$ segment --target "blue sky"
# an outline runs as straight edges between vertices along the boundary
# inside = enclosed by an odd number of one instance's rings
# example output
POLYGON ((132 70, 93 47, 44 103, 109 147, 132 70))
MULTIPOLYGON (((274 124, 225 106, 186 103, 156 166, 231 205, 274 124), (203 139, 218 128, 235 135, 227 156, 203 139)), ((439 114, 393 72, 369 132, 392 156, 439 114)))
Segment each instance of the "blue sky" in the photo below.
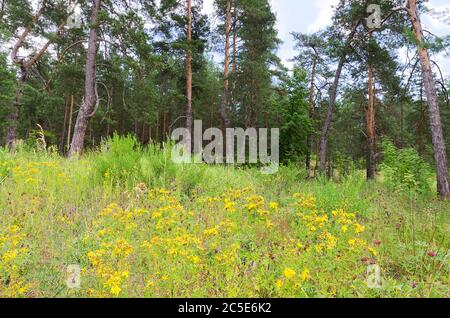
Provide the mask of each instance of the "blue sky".
MULTIPOLYGON (((339 0, 271 0, 272 6, 277 15, 278 20, 277 24, 277 28, 279 32, 279 37, 284 43, 279 47, 278 55, 288 67, 292 65, 288 60, 295 56, 294 43, 290 32, 313 32, 323 28, 330 24, 333 11, 332 6, 337 4, 339 0)), ((424 27, 436 35, 442 36, 450 34, 450 25, 442 22, 437 19, 430 16, 431 15, 422 16, 424 27)), ((450 4, 449 0, 430 0, 427 6, 431 9, 436 9, 440 10, 447 9, 450 17, 450 4)), ((446 56, 442 54, 436 58, 437 62, 441 66, 446 77, 450 77, 450 56, 446 56)), ((205 12, 209 13, 213 11, 212 6, 213 0, 204 0, 205 8, 205 12)))

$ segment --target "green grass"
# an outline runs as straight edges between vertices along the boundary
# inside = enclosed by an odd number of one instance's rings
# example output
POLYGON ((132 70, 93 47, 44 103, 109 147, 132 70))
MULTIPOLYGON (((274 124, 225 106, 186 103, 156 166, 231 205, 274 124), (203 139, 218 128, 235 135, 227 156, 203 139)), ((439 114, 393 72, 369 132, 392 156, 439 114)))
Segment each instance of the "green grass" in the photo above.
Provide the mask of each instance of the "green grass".
POLYGON ((7 297, 449 297, 450 203, 441 201, 430 195, 409 195, 395 192, 381 182, 367 183, 360 171, 336 181, 306 179, 303 169, 294 166, 284 167, 275 175, 261 175, 257 169, 201 165, 176 165, 170 161, 171 147, 141 149, 131 138, 106 144, 101 151, 89 153, 80 160, 68 160, 57 155, 21 150, 12 156, 5 151, 0 152, 0 296, 7 297), (383 285, 378 289, 370 289, 366 284, 368 265, 377 263, 382 269, 383 285), (82 267, 82 289, 68 289, 66 268, 73 263, 82 267), (356 229, 360 226, 366 227, 360 234, 356 229))

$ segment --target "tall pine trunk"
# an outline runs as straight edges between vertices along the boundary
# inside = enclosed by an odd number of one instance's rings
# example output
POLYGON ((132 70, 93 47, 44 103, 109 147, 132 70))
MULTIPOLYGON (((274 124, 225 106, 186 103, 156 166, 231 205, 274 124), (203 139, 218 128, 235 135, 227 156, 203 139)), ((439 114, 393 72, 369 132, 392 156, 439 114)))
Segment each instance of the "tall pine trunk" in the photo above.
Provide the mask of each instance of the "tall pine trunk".
POLYGON ((187 99, 186 116, 186 128, 190 133, 186 141, 187 145, 192 145, 192 138, 193 118, 192 95, 192 60, 191 47, 190 47, 192 39, 192 4, 191 0, 187 0, 187 37, 188 47, 186 50, 186 95, 187 99))
POLYGON ((418 44, 418 53, 421 65, 423 83, 427 97, 429 110, 430 124, 434 154, 436 169, 438 194, 443 197, 450 197, 448 163, 446 148, 440 113, 438 97, 436 91, 436 85, 432 71, 430 57, 427 49, 424 45, 424 38, 422 26, 417 7, 416 0, 408 0, 408 10, 409 18, 412 24, 414 33, 418 44))
POLYGON ((69 157, 78 156, 81 154, 84 148, 84 142, 89 119, 94 115, 98 101, 96 85, 96 61, 98 46, 98 37, 97 26, 99 11, 100 13, 101 0, 92 0, 91 27, 89 38, 88 49, 86 60, 85 73, 85 91, 74 129, 74 132, 69 153, 69 157))
POLYGON ((375 163, 375 154, 376 136, 375 113, 375 95, 374 74, 373 69, 371 65, 369 65, 368 72, 368 105, 366 115, 367 144, 367 180, 374 180, 376 172, 375 163))
POLYGON ((223 90, 220 109, 220 113, 222 122, 222 126, 224 131, 230 127, 230 121, 227 115, 228 98, 229 82, 229 62, 230 40, 231 23, 232 5, 232 0, 227 0, 226 16, 225 31, 225 47, 224 70, 224 75, 223 90))
POLYGON ((232 26, 232 34, 233 32, 232 41, 232 72, 233 78, 232 82, 231 97, 232 110, 233 114, 232 115, 234 119, 236 116, 236 103, 237 105, 236 96, 236 86, 237 64, 237 11, 236 4, 234 3, 232 4, 234 5, 232 17, 233 21, 232 26))

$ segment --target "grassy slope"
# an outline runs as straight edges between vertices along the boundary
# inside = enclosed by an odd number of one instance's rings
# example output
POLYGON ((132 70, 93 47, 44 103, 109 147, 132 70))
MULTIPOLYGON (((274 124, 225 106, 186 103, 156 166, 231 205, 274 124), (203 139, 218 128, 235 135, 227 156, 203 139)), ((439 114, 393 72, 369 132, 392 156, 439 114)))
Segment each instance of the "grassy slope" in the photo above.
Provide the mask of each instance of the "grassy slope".
POLYGON ((293 167, 283 167, 278 175, 266 176, 253 169, 236 170, 231 168, 197 165, 175 166, 169 161, 170 153, 151 149, 143 153, 130 146, 87 155, 84 159, 71 161, 59 157, 36 153, 22 152, 12 157, 4 153, 0 157, 0 296, 44 297, 109 297, 113 296, 126 297, 348 297, 449 297, 450 204, 426 197, 409 198, 386 189, 381 183, 366 183, 362 175, 357 173, 337 183, 322 180, 306 181, 303 174, 293 167), (66 266, 76 263, 82 267, 82 289, 72 291, 66 287, 66 266), (380 290, 367 288, 367 265, 378 263, 383 271, 383 286, 380 290))

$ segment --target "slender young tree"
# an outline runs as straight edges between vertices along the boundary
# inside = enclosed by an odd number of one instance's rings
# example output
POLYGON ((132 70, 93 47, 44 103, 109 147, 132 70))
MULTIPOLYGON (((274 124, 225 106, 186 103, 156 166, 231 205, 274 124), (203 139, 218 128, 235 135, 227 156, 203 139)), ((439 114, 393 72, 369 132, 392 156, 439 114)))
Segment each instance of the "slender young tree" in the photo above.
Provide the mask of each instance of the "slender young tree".
POLYGON ((368 72, 368 104, 366 114, 366 120, 367 142, 368 147, 367 156, 367 180, 374 180, 376 171, 375 164, 375 150, 376 138, 375 111, 375 93, 374 72, 373 67, 369 59, 368 72))
POLYGON ((348 57, 349 50, 351 49, 351 44, 357 32, 359 26, 362 20, 358 20, 354 24, 351 31, 347 37, 343 48, 340 54, 339 61, 335 74, 333 83, 330 89, 329 96, 329 104, 325 119, 323 124, 322 133, 320 140, 319 153, 319 168, 322 174, 326 169, 327 158, 328 144, 328 137, 335 107, 337 92, 343 69, 348 57))
MULTIPOLYGON (((319 33, 310 35, 299 33, 292 33, 297 42, 296 47, 300 50, 300 54, 295 59, 305 69, 310 70, 309 75, 309 98, 308 102, 309 106, 309 117, 312 124, 316 119, 316 106, 317 98, 320 93, 319 82, 324 73, 328 73, 326 67, 323 62, 324 49, 326 45, 326 41, 323 40, 325 34, 319 33)), ((311 156, 313 152, 313 147, 315 131, 310 129, 307 136, 307 150, 305 163, 306 165, 306 170, 311 178, 311 156)))
POLYGON ((224 63, 224 70, 223 91, 221 100, 220 111, 221 118, 222 122, 222 126, 224 130, 230 127, 230 121, 227 112, 228 103, 229 85, 230 55, 230 39, 231 29, 232 7, 232 0, 227 0, 226 7, 225 30, 225 40, 224 63))
MULTIPOLYGON (((186 113, 186 127, 188 131, 192 134, 193 122, 193 117, 192 94, 192 55, 190 46, 192 41, 192 0, 186 0, 187 14, 187 21, 186 36, 187 40, 186 57, 186 96, 187 100, 186 113)), ((192 145, 192 141, 189 135, 186 141, 187 145, 192 145)))
POLYGON ((231 64, 232 82, 230 96, 231 94, 231 101, 233 116, 237 115, 236 114, 236 86, 237 64, 237 43, 238 19, 238 8, 236 4, 236 0, 231 4, 233 4, 231 29, 232 29, 232 57, 231 56, 232 61, 231 64))
POLYGON ((74 132, 69 153, 69 157, 79 156, 83 151, 86 132, 89 119, 94 116, 98 106, 99 101, 97 89, 96 77, 98 41, 98 19, 101 8, 101 0, 92 0, 90 34, 89 33, 88 49, 86 58, 85 75, 85 82, 84 95, 74 129, 74 132))

